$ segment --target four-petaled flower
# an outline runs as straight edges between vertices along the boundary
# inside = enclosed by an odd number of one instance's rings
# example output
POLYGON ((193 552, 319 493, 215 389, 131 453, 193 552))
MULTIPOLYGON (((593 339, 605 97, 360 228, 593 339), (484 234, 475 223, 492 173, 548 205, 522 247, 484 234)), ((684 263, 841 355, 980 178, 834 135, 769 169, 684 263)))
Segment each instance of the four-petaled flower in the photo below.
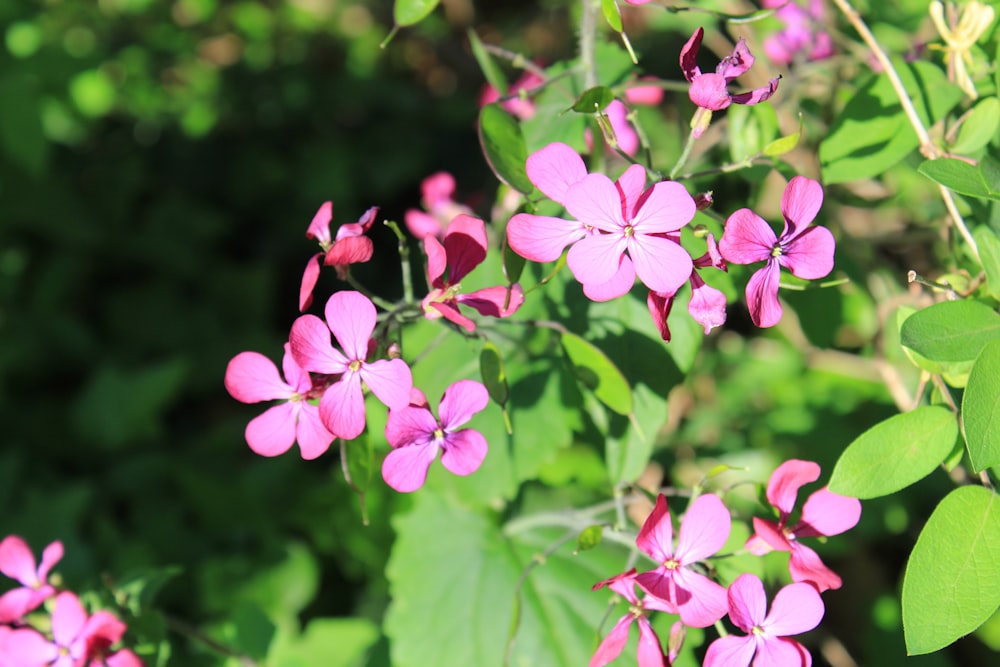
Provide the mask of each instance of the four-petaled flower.
POLYGON ((726 222, 724 233, 719 243, 720 252, 728 263, 747 264, 766 260, 766 266, 756 271, 747 284, 745 293, 752 320, 757 327, 769 327, 778 323, 782 315, 782 308, 778 299, 781 265, 796 276, 805 279, 823 278, 832 271, 834 260, 835 241, 829 230, 820 226, 810 226, 823 203, 823 191, 818 181, 797 175, 788 184, 782 196, 781 207, 785 225, 781 236, 776 238, 769 224, 747 207, 733 213, 726 222))
POLYGON ((325 307, 325 322, 314 315, 301 315, 293 324, 289 340, 295 361, 305 370, 340 377, 324 391, 320 400, 319 413, 325 427, 335 436, 350 440, 361 434, 365 426, 365 411, 362 381, 369 387, 376 397, 390 408, 402 408, 408 403, 413 380, 409 368, 401 359, 369 361, 369 343, 376 324, 377 314, 375 307, 367 297, 356 291, 343 291, 332 294, 325 307), (330 340, 331 331, 344 352, 333 347, 330 340))
POLYGON ((461 294, 460 281, 486 258, 488 244, 484 221, 461 213, 450 222, 443 244, 430 234, 424 238, 424 246, 427 257, 427 268, 430 291, 421 304, 428 320, 443 317, 469 331, 475 330, 475 323, 459 311, 459 303, 473 308, 483 315, 495 317, 507 317, 514 313, 523 302, 523 291, 519 284, 484 288, 468 294, 461 294))
POLYGON ((274 363, 262 354, 255 352, 243 352, 235 356, 228 364, 225 376, 225 386, 232 397, 246 404, 274 400, 284 400, 282 404, 274 405, 248 423, 245 432, 247 443, 255 453, 265 456, 277 456, 287 451, 294 443, 298 442, 303 459, 310 460, 322 455, 329 447, 335 436, 323 425, 318 407, 308 402, 314 393, 311 376, 294 360, 289 343, 285 343, 282 364, 285 380, 281 378, 274 363))
POLYGON ((443 237, 446 224, 459 214, 469 214, 473 212, 468 207, 453 200, 456 185, 454 177, 449 173, 441 171, 425 178, 421 184, 422 202, 426 212, 411 208, 405 212, 405 223, 409 231, 418 239, 423 240, 428 234, 439 238, 443 237))
POLYGON ((742 636, 731 635, 717 639, 709 646, 704 661, 704 667, 748 667, 752 660, 755 667, 811 667, 811 655, 800 643, 787 637, 806 632, 817 627, 826 610, 819 594, 811 585, 796 583, 785 586, 776 593, 768 614, 766 596, 762 582, 754 574, 746 573, 739 576, 728 589, 728 614, 733 623, 748 635, 742 636))
POLYGON ((399 492, 410 492, 420 488, 425 482, 429 467, 440 450, 442 465, 452 473, 462 476, 475 472, 484 460, 489 447, 482 433, 473 429, 457 429, 488 405, 489 396, 484 384, 471 380, 460 380, 449 386, 442 397, 439 408, 440 419, 436 419, 423 401, 398 409, 390 409, 385 434, 393 449, 384 459, 382 473, 387 484, 399 492))
POLYGON ((820 466, 813 462, 792 459, 780 465, 771 476, 766 493, 768 499, 780 514, 778 522, 753 517, 755 533, 747 542, 745 547, 754 554, 761 555, 772 550, 790 551, 789 569, 794 582, 808 582, 821 592, 841 587, 841 579, 825 565, 814 551, 798 542, 802 538, 837 535, 855 526, 860 519, 861 505, 859 500, 835 494, 825 487, 811 494, 803 507, 800 519, 795 525, 789 525, 789 519, 794 509, 798 491, 803 485, 816 481, 820 473, 820 466))
POLYGON ((670 611, 667 605, 653 596, 647 595, 641 600, 635 595, 635 580, 636 572, 634 568, 626 572, 595 584, 591 590, 596 591, 606 586, 625 599, 630 605, 629 611, 619 619, 613 629, 607 634, 590 660, 588 667, 603 667, 620 655, 628 639, 629 631, 633 621, 637 622, 639 633, 637 659, 639 667, 663 667, 667 664, 659 638, 646 616, 650 610, 670 611))
POLYGON ((0 623, 8 623, 18 621, 26 614, 36 608, 44 601, 55 594, 55 588, 47 582, 52 567, 64 556, 63 544, 59 541, 51 542, 43 551, 41 562, 37 565, 32 551, 22 538, 12 534, 0 542, 0 572, 23 585, 0 595, 0 623))
POLYGON ((312 295, 320 273, 321 265, 334 266, 340 279, 346 279, 347 267, 351 264, 368 262, 373 255, 373 244, 370 238, 366 235, 377 217, 379 207, 370 207, 357 223, 345 223, 339 227, 335 238, 331 237, 330 226, 332 219, 332 202, 327 201, 321 205, 307 229, 306 237, 317 241, 322 252, 311 257, 303 274, 300 288, 299 303, 300 312, 304 312, 312 304, 312 295))
POLYGON ((636 541, 638 547, 661 565, 654 570, 638 574, 634 580, 642 588, 665 603, 665 610, 679 614, 682 622, 690 627, 708 627, 725 615, 727 605, 725 589, 704 575, 691 569, 692 565, 716 553, 727 541, 731 526, 731 518, 728 510, 717 496, 709 494, 699 496, 689 506, 681 524, 676 549, 673 544, 673 529, 665 497, 659 493, 654 509, 641 528, 636 541))

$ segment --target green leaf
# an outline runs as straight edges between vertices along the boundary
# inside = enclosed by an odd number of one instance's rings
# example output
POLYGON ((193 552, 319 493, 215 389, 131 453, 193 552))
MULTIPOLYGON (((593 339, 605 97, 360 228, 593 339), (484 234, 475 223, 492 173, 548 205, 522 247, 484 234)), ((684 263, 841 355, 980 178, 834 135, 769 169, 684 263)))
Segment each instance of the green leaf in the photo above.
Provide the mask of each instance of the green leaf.
POLYGON ((981 225, 973 231, 973 236, 979 249, 979 253, 986 276, 986 288, 990 295, 996 298, 1000 298, 1000 239, 992 229, 985 225, 981 225))
POLYGON ((374 456, 370 439, 367 435, 363 435, 343 444, 343 452, 346 458, 347 473, 349 477, 350 485, 355 492, 363 497, 370 487, 374 463, 374 456))
POLYGON ((918 171, 934 181, 960 194, 992 200, 1000 200, 1000 191, 994 190, 988 181, 982 166, 989 161, 989 157, 984 157, 980 165, 976 166, 962 160, 951 158, 945 158, 925 161, 918 167, 918 171))
MULTIPOLYGON (((929 360, 905 346, 901 345, 900 348, 913 365, 920 369, 925 370, 931 373, 940 374, 946 371, 946 365, 938 362, 934 362, 929 360)), ((897 332, 901 332, 902 326, 907 319, 918 310, 911 306, 904 305, 899 307, 896 312, 896 320, 897 332)))
POLYGON ((361 664, 364 655, 377 641, 380 634, 377 626, 367 618, 312 618, 304 632, 280 632, 272 644, 267 663, 271 667, 356 667, 361 664))
POLYGON ((470 28, 467 32, 473 54, 482 71, 487 82, 497 91, 498 95, 503 96, 507 94, 508 90, 508 85, 505 77, 502 71, 487 50, 475 31, 470 28))
POLYGON ((762 151, 765 156, 776 157, 784 154, 794 149, 798 144, 800 139, 802 128, 802 114, 799 112, 799 128, 795 133, 775 140, 768 144, 762 151))
POLYGON ((901 343, 930 360, 943 362, 972 360, 976 358, 985 344, 992 340, 1000 339, 1000 316, 991 308, 979 302, 970 300, 940 302, 918 311, 905 320, 901 329, 901 343))
POLYGON ((876 425, 855 439, 841 455, 834 469, 829 485, 830 490, 838 494, 864 499, 875 498, 894 493, 914 483, 934 471, 950 453, 958 436, 958 425, 955 415, 948 409, 938 406, 925 406, 912 411, 897 415, 876 425))
POLYGON ((506 405, 509 395, 509 389, 500 351, 494 343, 485 342, 480 354, 480 371, 483 382, 492 400, 502 407, 506 405))
POLYGON ((601 111, 611 103, 614 99, 614 93, 608 88, 604 86, 597 86, 587 90, 577 98, 570 110, 582 113, 587 113, 591 114, 601 111))
POLYGON ((519 281, 524 268, 526 264, 526 259, 512 250, 509 245, 506 234, 504 234, 502 243, 503 253, 502 270, 508 284, 513 284, 519 281))
POLYGON ((956 141, 950 148, 950 152, 964 155, 973 153, 987 146, 1000 128, 1000 101, 995 97, 990 97, 980 101, 972 110, 961 125, 956 141))
POLYGON ((618 33, 623 33, 623 24, 619 6, 616 0, 602 0, 602 9, 604 16, 612 30, 618 33))
MULTIPOLYGON (((858 180, 879 175, 904 158, 919 145, 919 141, 903 111, 888 76, 883 73, 859 89, 840 113, 820 146, 819 155, 823 172, 823 180, 828 184, 858 180)), ((926 62, 904 63, 898 60, 894 63, 905 88, 925 126, 941 118, 961 100, 963 93, 958 87, 948 82, 944 73, 935 65, 926 62)))
POLYGON ((622 373, 601 350, 577 335, 565 331, 561 336, 562 347, 571 363, 574 373, 581 383, 593 392, 597 398, 609 408, 620 415, 628 415, 632 410, 633 404, 632 393, 628 382, 622 373))
POLYGON ((409 26, 418 23, 431 13, 436 7, 441 0, 395 0, 394 7, 394 19, 397 26, 409 26))
POLYGON ((523 193, 530 193, 534 188, 525 171, 527 152, 523 135, 516 119, 497 104, 488 104, 481 109, 479 123, 479 138, 486 159, 497 178, 523 193))
POLYGON ((980 486, 964 486, 951 491, 939 504, 921 531, 906 567, 902 592, 902 616, 906 648, 909 655, 929 653, 940 649, 974 630, 992 615, 1000 604, 1000 503, 995 493, 980 486))
POLYGON ((973 365, 962 399, 962 415, 968 449, 973 467, 977 472, 1000 463, 1000 339, 986 344, 973 365))
POLYGON ((603 534, 603 527, 600 523, 588 527, 581 531, 577 538, 577 552, 586 551, 593 549, 601 543, 603 534))
POLYGON ((242 654, 257 660, 261 660, 267 656, 270 644, 275 634, 275 626, 256 604, 246 601, 239 601, 231 612, 231 617, 235 631, 233 639, 233 647, 242 654))

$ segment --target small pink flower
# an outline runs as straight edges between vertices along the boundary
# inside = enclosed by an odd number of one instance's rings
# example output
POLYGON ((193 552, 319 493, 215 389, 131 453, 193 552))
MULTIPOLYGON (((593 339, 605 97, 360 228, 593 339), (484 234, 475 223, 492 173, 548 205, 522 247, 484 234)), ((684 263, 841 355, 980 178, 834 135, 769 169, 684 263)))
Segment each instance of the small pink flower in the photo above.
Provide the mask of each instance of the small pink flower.
POLYGON ((487 441, 480 432, 472 429, 455 430, 470 420, 474 414, 483 410, 489 402, 488 392, 481 383, 470 380, 460 380, 447 387, 441 400, 439 409, 440 419, 435 419, 425 402, 419 400, 403 408, 390 410, 386 426, 386 438, 393 448, 383 461, 383 478, 390 487, 401 492, 412 492, 424 484, 429 467, 441 450, 441 464, 455 475, 466 476, 478 470, 488 451, 487 441))
POLYGON ((816 627, 822 619, 825 609, 819 593, 807 584, 791 584, 782 588, 775 596, 769 614, 767 608, 767 599, 762 582, 755 575, 747 573, 739 576, 728 589, 728 614, 733 623, 748 635, 742 636, 731 635, 717 639, 709 646, 704 661, 704 667, 748 667, 752 660, 755 667, 811 667, 811 655, 800 643, 787 637, 806 632, 816 627))
POLYGON ((373 254, 373 243, 366 235, 378 215, 378 207, 369 208, 357 223, 347 223, 339 227, 335 238, 331 238, 330 225, 332 218, 332 202, 328 201, 321 205, 307 229, 306 237, 317 241, 322 251, 310 259, 304 272, 300 288, 299 304, 300 312, 304 312, 312 304, 312 294, 319 277, 322 257, 322 264, 335 267, 339 278, 343 280, 347 274, 347 267, 351 264, 368 262, 373 254))
POLYGON ((280 400, 285 402, 271 407, 248 423, 245 432, 247 443, 254 452, 263 456, 276 456, 285 452, 298 441, 303 459, 310 460, 322 455, 329 447, 335 436, 323 426, 318 407, 307 401, 314 396, 312 377, 294 360, 290 345, 285 343, 282 365, 286 381, 282 379, 275 364, 265 356, 256 352, 241 352, 229 362, 225 376, 225 385, 232 398, 245 403, 280 400))
POLYGON ((375 307, 367 297, 356 291, 342 291, 332 295, 327 302, 325 309, 326 322, 313 315, 301 315, 293 324, 289 341, 294 359, 304 370, 340 377, 323 392, 319 407, 320 418, 329 432, 346 440, 354 439, 363 432, 366 420, 362 382, 369 387, 376 397, 390 408, 401 408, 408 404, 412 382, 410 369, 402 359, 368 361, 370 340, 376 324, 377 314, 375 307), (333 347, 330 340, 331 331, 344 352, 333 347))
POLYGON ((442 239, 447 223, 460 214, 472 214, 472 210, 467 206, 457 203, 453 198, 456 187, 455 179, 451 174, 442 171, 431 175, 422 181, 422 203, 426 212, 415 209, 406 210, 405 223, 409 231, 418 239, 423 240, 428 234, 442 239))
POLYGON ((469 331, 475 331, 475 323, 459 311, 459 303, 471 307, 484 315, 495 317, 507 317, 514 313, 523 302, 523 292, 520 285, 489 287, 467 294, 460 293, 460 281, 486 258, 488 243, 484 221, 461 213, 450 222, 443 244, 430 234, 424 238, 430 293, 422 300, 422 307, 428 320, 443 317, 469 331))
POLYGON ((656 569, 636 575, 635 580, 638 585, 664 603, 664 610, 679 614, 682 622, 690 627, 707 627, 726 615, 726 589, 694 570, 690 566, 716 553, 728 540, 731 524, 730 512, 716 495, 701 495, 691 503, 681 523, 676 549, 673 544, 673 531, 665 497, 659 494, 653 511, 644 523, 636 540, 637 547, 660 564, 656 569))
POLYGON ((55 594, 55 588, 48 583, 48 576, 54 565, 63 557, 64 551, 62 543, 58 541, 51 542, 43 552, 41 562, 37 567, 33 553, 25 541, 17 535, 10 535, 0 542, 0 572, 23 585, 0 595, 0 623, 11 623, 19 620, 26 614, 35 609, 44 601, 55 594))
MULTIPOLYGON (((690 316, 702 326, 706 335, 714 328, 723 325, 726 320, 726 297, 722 292, 707 285, 697 272, 699 268, 713 267, 725 271, 727 267, 719 252, 712 233, 706 236, 707 250, 703 256, 694 260, 694 266, 689 279, 692 291, 688 306, 690 316)), ((647 298, 647 304, 654 322, 659 330, 663 340, 669 342, 671 337, 667 321, 676 294, 666 294, 650 291, 647 298)))
POLYGON ((629 631, 633 621, 637 622, 639 633, 637 656, 639 667, 664 667, 669 664, 666 660, 658 637, 647 617, 650 610, 669 611, 663 602, 652 596, 647 595, 641 600, 635 595, 635 580, 636 570, 633 568, 627 572, 597 583, 591 589, 595 591, 607 586, 630 604, 630 610, 618 620, 615 626, 604 638, 589 663, 589 667, 604 667, 620 655, 628 639, 629 631))
POLYGON ((792 0, 762 0, 762 8, 776 8, 775 16, 786 25, 781 31, 770 36, 764 42, 765 51, 772 61, 786 65, 790 64, 798 54, 803 53, 806 60, 813 61, 829 58, 834 52, 832 38, 829 33, 818 28, 824 21, 824 6, 822 0, 809 0, 807 10, 792 0))
POLYGON ((798 491, 803 485, 816 481, 821 473, 819 465, 811 461, 789 460, 777 468, 771 476, 766 494, 772 505, 779 510, 779 522, 754 517, 753 521, 756 533, 746 542, 746 548, 754 554, 762 555, 772 550, 791 551, 789 566, 793 581, 809 583, 821 591, 840 588, 842 582, 839 576, 826 567, 815 552, 798 541, 802 538, 838 535, 855 526, 860 519, 861 505, 859 500, 832 493, 825 487, 811 494, 804 506, 799 521, 794 525, 789 526, 789 520, 794 508, 798 491))
MULTIPOLYGON (((526 70, 510 87, 505 100, 500 103, 501 107, 511 114, 521 120, 526 120, 534 116, 536 109, 535 104, 527 94, 544 83, 544 79, 534 72, 526 70), (526 95, 521 95, 522 90, 526 95)), ((479 102, 480 107, 500 100, 500 93, 488 84, 483 90, 479 102)))
POLYGON ((746 45, 745 39, 741 38, 737 43, 731 55, 724 58, 717 67, 715 73, 702 73, 696 62, 698 51, 705 32, 699 27, 682 49, 680 57, 680 65, 686 79, 690 82, 689 97, 697 106, 713 111, 725 109, 733 103, 748 105, 756 104, 770 98, 777 89, 780 77, 772 78, 768 85, 749 92, 733 95, 728 92, 727 87, 730 82, 750 69, 756 60, 746 45))
POLYGON ((781 236, 776 238, 769 224, 748 208, 739 209, 728 218, 719 246, 722 256, 730 263, 743 265, 765 260, 767 265, 754 273, 746 287, 746 297, 752 320, 756 326, 764 328, 778 324, 782 315, 782 308, 778 299, 781 265, 796 276, 805 279, 823 278, 833 270, 835 242, 829 230, 824 227, 810 225, 818 213, 823 201, 823 191, 818 181, 797 175, 788 184, 782 196, 781 207, 785 224, 781 236))

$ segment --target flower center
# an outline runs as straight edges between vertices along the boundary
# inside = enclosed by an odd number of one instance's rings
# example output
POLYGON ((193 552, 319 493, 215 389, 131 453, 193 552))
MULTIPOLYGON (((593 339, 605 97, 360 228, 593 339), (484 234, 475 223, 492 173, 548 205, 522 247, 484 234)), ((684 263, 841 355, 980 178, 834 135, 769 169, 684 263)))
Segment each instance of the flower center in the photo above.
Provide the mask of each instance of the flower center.
POLYGON ((764 631, 760 626, 756 625, 751 629, 751 634, 755 635, 756 636, 760 636, 764 634, 764 631))
POLYGON ((439 427, 434 430, 433 435, 436 440, 440 440, 444 438, 444 433, 443 428, 439 427))
POLYGON ((630 224, 629 224, 625 226, 624 231, 626 238, 629 238, 634 236, 634 227, 630 224))
POLYGON ((770 255, 773 259, 781 256, 784 252, 782 247, 780 244, 776 244, 771 250, 770 255))
POLYGON ((357 372, 361 369, 362 365, 362 360, 354 360, 350 362, 348 367, 351 372, 357 372))
POLYGON ((674 558, 670 558, 662 564, 668 570, 672 571, 678 569, 681 565, 679 561, 674 558))

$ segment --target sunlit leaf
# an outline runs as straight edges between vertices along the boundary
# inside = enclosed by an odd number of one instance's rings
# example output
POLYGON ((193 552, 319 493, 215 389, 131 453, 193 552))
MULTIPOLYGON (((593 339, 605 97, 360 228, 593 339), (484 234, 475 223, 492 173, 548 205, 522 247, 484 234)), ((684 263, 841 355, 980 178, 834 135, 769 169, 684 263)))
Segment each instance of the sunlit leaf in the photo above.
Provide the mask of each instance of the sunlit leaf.
POLYGON ((496 345, 490 342, 485 342, 480 354, 480 373, 484 384, 492 400, 500 406, 505 406, 509 396, 509 389, 500 351, 496 345))
POLYGON ((993 297, 1000 298, 1000 238, 989 226, 982 225, 974 229, 973 236, 977 244, 980 256, 986 276, 986 288, 993 297))
POLYGON ((986 344, 974 363, 962 398, 962 415, 968 449, 973 468, 977 471, 1000 464, 1000 340, 995 340, 986 344))
POLYGON ((479 136, 484 155, 497 178, 523 193, 530 193, 534 188, 525 171, 527 152, 520 126, 517 120, 497 104, 488 104, 481 109, 479 121, 479 136))
POLYGON ((436 7, 441 0, 395 0, 394 7, 394 17, 395 23, 399 26, 408 26, 416 24, 428 16, 436 7))
POLYGON ((601 4, 603 14, 610 27, 617 33, 622 33, 623 29, 622 19, 620 9, 616 0, 602 0, 601 4))
POLYGON ((1000 200, 1000 190, 994 189, 995 185, 988 180, 988 157, 984 157, 979 165, 973 165, 963 160, 951 158, 945 158, 925 161, 918 167, 918 171, 934 181, 960 194, 992 200, 1000 200))
POLYGON ((561 335, 561 344, 573 367, 574 373, 584 386, 593 391, 596 397, 609 408, 621 415, 628 415, 632 410, 632 394, 628 382, 621 372, 600 349, 575 334, 567 332, 561 335))
POLYGON ((577 99, 570 109, 581 113, 594 113, 602 110, 610 104, 614 99, 614 94, 610 89, 604 86, 597 86, 587 90, 581 95, 577 99))
POLYGON ((950 148, 951 153, 962 154, 969 154, 979 150, 989 144, 1000 128, 1000 101, 995 97, 988 97, 978 102, 962 123, 955 142, 950 148))
POLYGON ((901 342, 928 359, 941 362, 974 360, 987 342, 1000 338, 1000 316, 990 307, 973 300, 958 300, 941 302, 918 311, 905 320, 901 328, 901 342))

